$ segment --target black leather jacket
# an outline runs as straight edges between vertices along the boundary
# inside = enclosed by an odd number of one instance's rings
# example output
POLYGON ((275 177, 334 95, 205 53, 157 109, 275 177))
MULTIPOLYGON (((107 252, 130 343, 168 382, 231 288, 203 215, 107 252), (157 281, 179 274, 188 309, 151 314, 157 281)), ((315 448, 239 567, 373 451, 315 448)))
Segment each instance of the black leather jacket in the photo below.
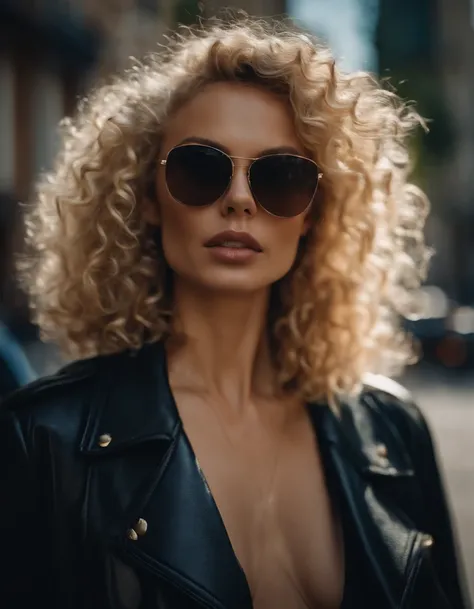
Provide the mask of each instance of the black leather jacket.
MULTIPOLYGON (((219 513, 200 473, 169 390, 164 349, 158 344, 144 347, 137 353, 126 352, 79 362, 16 393, 2 408, 0 423, 0 539, 3 564, 0 573, 0 604, 5 609, 150 609, 252 609, 248 584, 233 551, 219 513)), ((343 609, 467 609, 469 603, 463 595, 449 515, 427 426, 416 406, 380 389, 366 389, 358 399, 343 404, 340 419, 325 404, 307 406, 319 440, 330 490, 340 502, 346 549, 346 585, 343 609)))

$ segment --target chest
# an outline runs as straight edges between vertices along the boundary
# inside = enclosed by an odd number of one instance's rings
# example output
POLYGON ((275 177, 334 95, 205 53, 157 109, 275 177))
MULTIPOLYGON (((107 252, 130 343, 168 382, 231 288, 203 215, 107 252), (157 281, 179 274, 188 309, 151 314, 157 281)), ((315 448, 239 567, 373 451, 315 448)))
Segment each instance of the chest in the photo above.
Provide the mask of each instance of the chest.
POLYGON ((316 437, 312 425, 304 413, 280 428, 262 424, 255 420, 229 422, 205 408, 197 409, 183 400, 180 411, 186 435, 196 459, 202 479, 215 503, 236 557, 249 584, 255 609, 272 606, 276 609, 334 608, 339 606, 342 596, 344 573, 342 543, 338 519, 327 490, 316 437))

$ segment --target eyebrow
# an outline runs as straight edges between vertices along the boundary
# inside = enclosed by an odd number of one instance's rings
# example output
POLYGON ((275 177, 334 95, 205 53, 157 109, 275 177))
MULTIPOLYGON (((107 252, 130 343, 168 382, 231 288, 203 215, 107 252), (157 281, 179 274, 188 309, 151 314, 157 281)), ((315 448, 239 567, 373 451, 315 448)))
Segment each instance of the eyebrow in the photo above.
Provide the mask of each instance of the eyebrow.
MULTIPOLYGON (((191 143, 206 145, 221 150, 230 156, 234 156, 230 152, 229 148, 221 144, 210 139, 197 136, 191 136, 184 139, 176 145, 179 146, 191 143)), ((278 146, 262 150, 254 157, 257 158, 264 156, 274 154, 293 154, 298 156, 302 156, 302 153, 295 146, 278 146)))

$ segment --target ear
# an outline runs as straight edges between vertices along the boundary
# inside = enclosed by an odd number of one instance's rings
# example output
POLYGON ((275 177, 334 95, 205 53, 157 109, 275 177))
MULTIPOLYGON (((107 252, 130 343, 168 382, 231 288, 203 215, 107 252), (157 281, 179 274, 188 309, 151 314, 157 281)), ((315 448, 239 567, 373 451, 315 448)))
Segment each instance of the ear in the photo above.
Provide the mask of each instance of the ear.
POLYGON ((150 198, 146 197, 144 202, 143 209, 143 216, 146 222, 151 225, 156 227, 160 225, 160 217, 159 212, 158 205, 157 201, 150 198))

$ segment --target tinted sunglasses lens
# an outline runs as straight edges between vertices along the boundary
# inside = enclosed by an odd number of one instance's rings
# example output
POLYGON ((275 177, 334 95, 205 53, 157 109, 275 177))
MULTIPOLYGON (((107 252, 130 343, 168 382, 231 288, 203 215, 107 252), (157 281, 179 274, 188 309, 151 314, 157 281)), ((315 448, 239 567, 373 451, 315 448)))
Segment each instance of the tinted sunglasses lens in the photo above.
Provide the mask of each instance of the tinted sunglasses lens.
POLYGON ((251 188, 255 198, 262 207, 275 216, 284 217, 294 217, 304 212, 314 197, 318 182, 319 172, 315 163, 308 159, 291 155, 270 155, 259 159, 252 164, 250 171, 251 188))
POLYGON ((166 160, 166 180, 169 192, 176 200, 186 205, 195 207, 210 205, 219 199, 225 192, 232 178, 232 162, 225 154, 220 151, 204 145, 182 145, 171 150, 166 160))

